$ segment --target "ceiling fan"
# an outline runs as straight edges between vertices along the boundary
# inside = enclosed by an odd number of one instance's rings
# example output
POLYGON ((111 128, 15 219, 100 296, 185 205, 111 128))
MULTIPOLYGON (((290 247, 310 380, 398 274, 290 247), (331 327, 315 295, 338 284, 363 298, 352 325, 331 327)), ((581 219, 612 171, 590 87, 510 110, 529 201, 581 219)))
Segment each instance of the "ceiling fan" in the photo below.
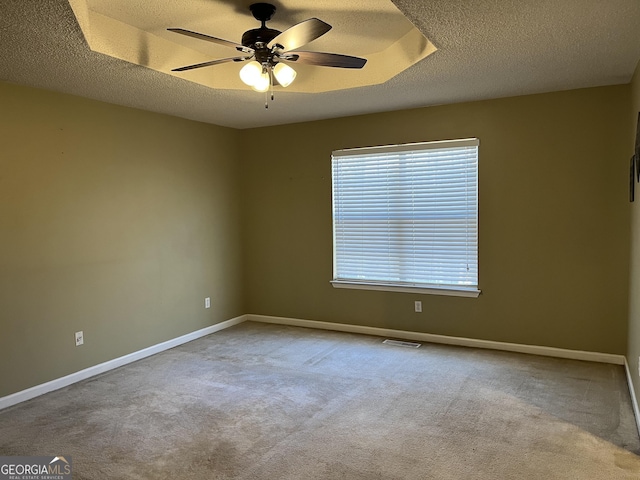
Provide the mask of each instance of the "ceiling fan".
MULTIPOLYGON (((234 48, 244 55, 214 60, 173 69, 172 71, 179 72, 231 62, 242 62, 249 61, 240 71, 240 79, 255 90, 261 92, 271 91, 271 97, 273 101, 273 84, 285 87, 292 83, 296 75, 296 71, 284 62, 290 62, 318 66, 359 69, 365 65, 367 60, 363 58, 333 53, 304 51, 295 50, 326 34, 332 26, 316 18, 311 18, 296 24, 282 32, 267 27, 266 22, 270 20, 276 11, 276 7, 268 3, 253 3, 249 8, 255 19, 261 22, 261 27, 247 31, 242 35, 241 44, 180 28, 169 28, 168 30, 179 34, 234 48)), ((265 102, 265 109, 269 104, 265 102)))

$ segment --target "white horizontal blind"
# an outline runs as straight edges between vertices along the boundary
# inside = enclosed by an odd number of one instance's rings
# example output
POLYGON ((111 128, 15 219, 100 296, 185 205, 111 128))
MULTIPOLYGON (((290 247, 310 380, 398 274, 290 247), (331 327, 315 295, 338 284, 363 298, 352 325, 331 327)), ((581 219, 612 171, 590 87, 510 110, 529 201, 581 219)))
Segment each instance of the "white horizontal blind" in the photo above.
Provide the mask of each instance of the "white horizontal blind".
POLYGON ((477 250, 478 215, 477 191, 478 139, 452 141, 423 143, 334 151, 332 158, 334 245, 334 281, 430 288, 478 288, 477 250))

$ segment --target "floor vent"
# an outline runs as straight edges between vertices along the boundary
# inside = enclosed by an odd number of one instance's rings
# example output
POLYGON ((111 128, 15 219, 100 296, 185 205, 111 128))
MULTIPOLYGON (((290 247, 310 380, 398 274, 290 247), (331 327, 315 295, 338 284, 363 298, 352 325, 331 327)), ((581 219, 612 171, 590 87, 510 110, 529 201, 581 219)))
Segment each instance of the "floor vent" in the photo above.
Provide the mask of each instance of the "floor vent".
POLYGON ((396 340, 386 339, 381 343, 390 345, 399 346, 413 348, 418 348, 422 345, 419 343, 396 340))

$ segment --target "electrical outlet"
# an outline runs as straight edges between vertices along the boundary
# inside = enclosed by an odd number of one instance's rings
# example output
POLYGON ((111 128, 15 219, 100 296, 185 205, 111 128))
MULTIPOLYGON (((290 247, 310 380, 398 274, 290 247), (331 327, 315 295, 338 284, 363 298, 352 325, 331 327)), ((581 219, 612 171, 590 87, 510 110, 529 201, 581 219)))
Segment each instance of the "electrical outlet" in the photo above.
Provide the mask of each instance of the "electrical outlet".
POLYGON ((415 312, 420 313, 422 312, 422 302, 420 301, 416 301, 414 302, 415 312))
POLYGON ((210 297, 206 297, 205 300, 205 307, 206 309, 210 308, 211 304, 211 300, 210 297))
POLYGON ((78 346, 83 345, 84 341, 83 335, 83 331, 80 331, 75 333, 75 345, 78 346))

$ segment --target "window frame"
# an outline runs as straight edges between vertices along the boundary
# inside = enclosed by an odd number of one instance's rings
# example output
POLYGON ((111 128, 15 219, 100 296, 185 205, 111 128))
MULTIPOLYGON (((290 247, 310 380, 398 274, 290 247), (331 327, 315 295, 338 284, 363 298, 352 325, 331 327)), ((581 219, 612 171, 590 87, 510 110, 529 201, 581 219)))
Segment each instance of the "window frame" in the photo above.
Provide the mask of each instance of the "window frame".
POLYGON ((332 226, 333 278, 330 282, 334 288, 385 291, 465 297, 478 297, 481 292, 479 288, 479 271, 477 271, 476 284, 472 286, 443 284, 406 284, 401 282, 352 279, 337 279, 336 230, 336 205, 335 178, 336 157, 341 158, 360 155, 377 155, 386 153, 393 154, 404 152, 464 147, 473 146, 477 147, 475 161, 475 240, 476 244, 475 255, 475 268, 479 270, 479 258, 478 252, 479 234, 479 216, 478 199, 479 187, 478 183, 479 171, 479 138, 467 138, 463 139, 423 142, 336 150, 332 152, 331 176, 332 186, 332 226))

